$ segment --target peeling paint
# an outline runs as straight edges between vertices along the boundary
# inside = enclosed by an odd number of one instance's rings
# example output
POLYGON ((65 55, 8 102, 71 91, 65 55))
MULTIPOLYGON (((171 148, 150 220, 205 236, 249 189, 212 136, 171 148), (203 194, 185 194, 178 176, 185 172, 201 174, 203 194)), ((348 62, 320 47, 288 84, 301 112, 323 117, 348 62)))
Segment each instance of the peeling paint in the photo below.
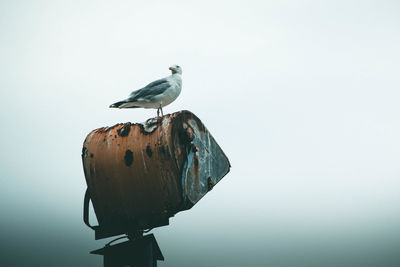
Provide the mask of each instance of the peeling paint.
POLYGON ((131 123, 125 123, 122 127, 117 130, 119 136, 124 137, 129 135, 130 130, 131 126, 131 123))

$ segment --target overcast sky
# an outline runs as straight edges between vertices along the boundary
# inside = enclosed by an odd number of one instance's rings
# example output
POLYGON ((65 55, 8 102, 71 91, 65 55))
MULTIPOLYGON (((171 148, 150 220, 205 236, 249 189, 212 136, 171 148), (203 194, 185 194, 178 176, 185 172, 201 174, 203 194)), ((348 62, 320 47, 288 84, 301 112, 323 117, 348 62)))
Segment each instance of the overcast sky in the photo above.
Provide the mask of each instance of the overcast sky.
POLYGON ((228 156, 232 165, 231 172, 191 210, 180 213, 170 220, 171 225, 153 231, 167 260, 159 266, 270 266, 293 267, 326 266, 400 266, 400 233, 399 229, 400 181, 400 1, 78 1, 4 1, 0 2, 0 90, 1 107, 0 156, 0 234, 2 238, 0 260, 1 266, 101 266, 102 258, 87 253, 103 246, 106 241, 94 241, 94 233, 82 223, 82 201, 86 186, 80 157, 83 141, 92 129, 122 122, 141 122, 156 115, 155 110, 111 110, 107 106, 156 79, 169 75, 168 66, 178 63, 183 69, 183 89, 179 98, 163 110, 166 114, 185 109, 192 111, 200 118, 228 156))

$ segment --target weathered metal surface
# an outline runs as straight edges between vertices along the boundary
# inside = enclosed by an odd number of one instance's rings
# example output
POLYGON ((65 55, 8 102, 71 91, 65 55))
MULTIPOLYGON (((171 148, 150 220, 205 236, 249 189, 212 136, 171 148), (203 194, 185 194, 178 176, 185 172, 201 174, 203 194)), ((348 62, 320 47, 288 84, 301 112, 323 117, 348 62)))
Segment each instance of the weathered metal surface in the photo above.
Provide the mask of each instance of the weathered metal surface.
POLYGON ((86 180, 94 208, 100 227, 115 232, 123 232, 132 229, 146 229, 162 225, 177 212, 191 208, 229 172, 230 165, 228 159, 200 120, 188 110, 166 115, 159 119, 151 119, 143 124, 126 123, 94 130, 87 137, 83 146, 82 158, 86 180))

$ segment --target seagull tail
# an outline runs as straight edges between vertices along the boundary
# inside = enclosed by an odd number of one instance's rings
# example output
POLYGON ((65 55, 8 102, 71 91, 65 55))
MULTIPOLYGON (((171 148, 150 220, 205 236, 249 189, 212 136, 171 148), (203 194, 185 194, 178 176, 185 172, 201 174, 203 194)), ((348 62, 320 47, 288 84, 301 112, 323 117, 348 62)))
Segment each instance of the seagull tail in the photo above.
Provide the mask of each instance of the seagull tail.
POLYGON ((114 103, 109 106, 111 108, 120 108, 120 106, 128 102, 125 101, 127 100, 122 100, 124 101, 121 101, 114 103))
POLYGON ((140 108, 140 106, 133 105, 135 104, 126 100, 122 100, 124 101, 120 101, 110 105, 109 107, 112 108, 120 108, 118 109, 125 108, 140 108))

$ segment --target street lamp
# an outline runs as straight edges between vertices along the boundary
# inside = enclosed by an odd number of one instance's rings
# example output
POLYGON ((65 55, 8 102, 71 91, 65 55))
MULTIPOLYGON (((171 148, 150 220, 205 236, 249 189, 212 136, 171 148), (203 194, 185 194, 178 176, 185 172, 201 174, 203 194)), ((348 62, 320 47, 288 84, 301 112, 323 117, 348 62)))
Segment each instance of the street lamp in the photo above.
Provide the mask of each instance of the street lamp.
POLYGON ((125 123, 93 130, 85 139, 82 152, 82 158, 87 187, 84 204, 84 222, 95 231, 95 240, 125 234, 129 240, 115 245, 108 244, 103 248, 92 253, 104 255, 104 266, 156 266, 156 260, 164 260, 161 252, 153 235, 143 236, 143 233, 157 227, 168 225, 170 217, 181 211, 190 209, 229 172, 230 164, 227 157, 198 117, 188 111, 181 111, 158 118, 150 119, 143 123, 125 123), (99 225, 93 227, 89 222, 89 203, 91 199, 99 225))

